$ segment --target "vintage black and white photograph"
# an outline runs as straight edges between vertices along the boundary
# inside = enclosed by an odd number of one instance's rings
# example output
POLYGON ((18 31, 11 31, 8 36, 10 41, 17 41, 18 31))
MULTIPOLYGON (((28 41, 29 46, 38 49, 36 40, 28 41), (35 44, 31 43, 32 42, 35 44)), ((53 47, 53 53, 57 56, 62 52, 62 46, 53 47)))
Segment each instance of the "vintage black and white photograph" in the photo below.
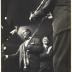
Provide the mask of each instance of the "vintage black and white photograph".
POLYGON ((1 0, 1 72, 71 72, 71 0, 1 0))

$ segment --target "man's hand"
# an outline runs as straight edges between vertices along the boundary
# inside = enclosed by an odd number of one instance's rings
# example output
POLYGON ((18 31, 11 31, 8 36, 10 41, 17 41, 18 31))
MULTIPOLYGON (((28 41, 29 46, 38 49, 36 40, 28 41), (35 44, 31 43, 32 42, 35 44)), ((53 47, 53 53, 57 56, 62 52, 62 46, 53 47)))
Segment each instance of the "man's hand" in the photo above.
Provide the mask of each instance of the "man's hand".
POLYGON ((35 12, 32 13, 31 11, 29 19, 30 20, 36 16, 38 12, 39 11, 35 11, 35 12))
POLYGON ((45 53, 49 54, 52 48, 52 47, 51 45, 48 49, 49 50, 45 53))
POLYGON ((35 14, 31 12, 30 15, 29 19, 31 22, 32 18, 36 15, 35 14))
POLYGON ((36 11, 32 13, 31 11, 29 19, 30 21, 36 17, 37 17, 37 15, 41 13, 41 10, 37 11, 36 11))

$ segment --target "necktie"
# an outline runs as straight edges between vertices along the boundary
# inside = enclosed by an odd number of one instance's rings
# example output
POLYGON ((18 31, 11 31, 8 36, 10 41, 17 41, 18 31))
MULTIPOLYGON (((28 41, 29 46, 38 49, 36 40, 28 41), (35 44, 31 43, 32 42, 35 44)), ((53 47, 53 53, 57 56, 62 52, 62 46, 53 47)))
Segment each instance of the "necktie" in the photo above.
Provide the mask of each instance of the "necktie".
POLYGON ((25 49, 25 43, 22 47, 22 56, 21 56, 23 61, 24 69, 28 67, 27 66, 29 65, 29 54, 28 53, 29 51, 25 49))

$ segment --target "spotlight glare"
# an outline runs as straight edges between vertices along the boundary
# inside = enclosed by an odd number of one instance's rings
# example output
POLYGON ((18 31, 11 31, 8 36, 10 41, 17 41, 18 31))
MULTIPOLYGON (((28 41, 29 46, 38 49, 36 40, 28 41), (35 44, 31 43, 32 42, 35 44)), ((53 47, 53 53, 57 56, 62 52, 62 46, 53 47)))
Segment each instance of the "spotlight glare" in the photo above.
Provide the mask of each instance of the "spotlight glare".
POLYGON ((6 46, 4 46, 4 50, 6 50, 6 46))
POLYGON ((7 20, 7 17, 5 17, 5 20, 7 20))

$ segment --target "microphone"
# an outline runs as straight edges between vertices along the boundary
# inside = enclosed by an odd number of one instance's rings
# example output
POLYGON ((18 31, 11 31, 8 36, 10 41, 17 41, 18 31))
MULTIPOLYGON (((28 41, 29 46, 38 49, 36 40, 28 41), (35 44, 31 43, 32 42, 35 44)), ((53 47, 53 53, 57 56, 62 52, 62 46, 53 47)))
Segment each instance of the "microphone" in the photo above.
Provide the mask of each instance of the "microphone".
POLYGON ((12 35, 14 35, 17 31, 17 26, 15 26, 15 30, 14 28, 10 33, 12 35))
POLYGON ((13 29, 10 33, 12 35, 14 35, 17 31, 17 29, 13 29))

